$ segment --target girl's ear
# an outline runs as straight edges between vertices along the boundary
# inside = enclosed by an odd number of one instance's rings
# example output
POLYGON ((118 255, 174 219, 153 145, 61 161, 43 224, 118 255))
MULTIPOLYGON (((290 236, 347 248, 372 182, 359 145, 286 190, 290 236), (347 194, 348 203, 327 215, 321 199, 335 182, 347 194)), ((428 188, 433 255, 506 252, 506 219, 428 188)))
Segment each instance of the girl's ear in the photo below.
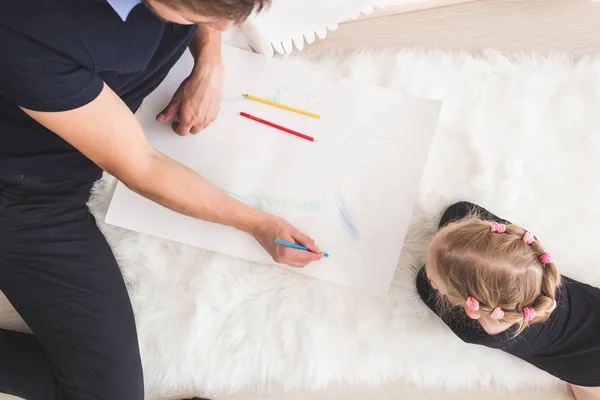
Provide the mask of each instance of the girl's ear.
POLYGON ((477 320, 481 317, 481 314, 479 310, 475 311, 471 309, 468 307, 464 307, 465 309, 466 314, 472 319, 477 320))

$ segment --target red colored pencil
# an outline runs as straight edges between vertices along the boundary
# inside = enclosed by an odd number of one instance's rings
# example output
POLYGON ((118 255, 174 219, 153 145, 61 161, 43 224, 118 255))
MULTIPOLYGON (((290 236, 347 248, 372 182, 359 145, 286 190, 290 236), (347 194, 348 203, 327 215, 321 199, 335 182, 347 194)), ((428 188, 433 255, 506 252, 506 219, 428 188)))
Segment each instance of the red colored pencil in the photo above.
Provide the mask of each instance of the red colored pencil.
POLYGON ((260 123, 264 124, 291 134, 309 141, 315 142, 314 138, 309 136, 290 129, 276 124, 265 120, 255 116, 248 114, 244 112, 240 112, 240 115, 260 123))

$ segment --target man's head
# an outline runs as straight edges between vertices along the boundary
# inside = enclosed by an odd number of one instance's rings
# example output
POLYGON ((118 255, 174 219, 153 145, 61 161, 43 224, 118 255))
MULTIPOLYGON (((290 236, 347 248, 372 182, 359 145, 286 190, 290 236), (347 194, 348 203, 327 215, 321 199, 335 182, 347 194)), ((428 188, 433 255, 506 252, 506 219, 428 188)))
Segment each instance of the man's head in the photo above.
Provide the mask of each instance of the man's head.
POLYGON ((167 21, 182 24, 191 24, 208 25, 215 29, 223 31, 227 29, 234 23, 242 22, 254 12, 259 12, 270 4, 270 0, 144 0, 145 4, 149 8, 159 17, 167 21))

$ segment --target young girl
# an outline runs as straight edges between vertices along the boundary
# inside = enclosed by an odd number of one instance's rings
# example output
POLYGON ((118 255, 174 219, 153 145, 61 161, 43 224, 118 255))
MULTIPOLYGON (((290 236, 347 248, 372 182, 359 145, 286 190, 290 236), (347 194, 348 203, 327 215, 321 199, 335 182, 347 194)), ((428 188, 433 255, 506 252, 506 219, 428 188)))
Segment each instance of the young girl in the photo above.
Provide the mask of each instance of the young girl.
POLYGON ((441 219, 440 228, 427 250, 425 267, 417 275, 417 289, 422 299, 449 327, 464 342, 500 349, 524 360, 571 384, 577 400, 600 400, 600 289, 576 281, 560 275, 550 254, 530 232, 497 217, 480 207, 463 201, 448 208, 441 219))

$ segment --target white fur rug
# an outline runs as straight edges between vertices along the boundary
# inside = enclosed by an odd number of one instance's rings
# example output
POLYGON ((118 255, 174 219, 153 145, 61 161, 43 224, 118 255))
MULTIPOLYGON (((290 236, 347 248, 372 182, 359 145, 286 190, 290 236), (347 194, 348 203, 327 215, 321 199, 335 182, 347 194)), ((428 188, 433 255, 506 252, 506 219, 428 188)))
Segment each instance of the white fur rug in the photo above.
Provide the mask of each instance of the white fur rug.
POLYGON ((90 204, 120 263, 136 310, 148 391, 154 393, 193 388, 214 393, 249 388, 318 389, 331 384, 374 385, 400 378, 422 386, 469 387, 497 383, 500 387, 553 386, 555 379, 499 351, 463 344, 421 303, 414 286, 415 271, 422 265, 423 251, 445 206, 466 198, 531 229, 554 254, 564 274, 600 286, 600 234, 597 226, 600 216, 600 58, 586 58, 574 63, 565 57, 520 56, 514 61, 491 52, 481 59, 468 55, 437 52, 402 51, 398 53, 358 54, 344 58, 323 58, 314 65, 359 80, 416 95, 443 99, 445 103, 412 224, 389 296, 383 302, 348 289, 265 266, 252 264, 108 226, 102 223, 114 181, 109 177, 101 181, 90 204))

